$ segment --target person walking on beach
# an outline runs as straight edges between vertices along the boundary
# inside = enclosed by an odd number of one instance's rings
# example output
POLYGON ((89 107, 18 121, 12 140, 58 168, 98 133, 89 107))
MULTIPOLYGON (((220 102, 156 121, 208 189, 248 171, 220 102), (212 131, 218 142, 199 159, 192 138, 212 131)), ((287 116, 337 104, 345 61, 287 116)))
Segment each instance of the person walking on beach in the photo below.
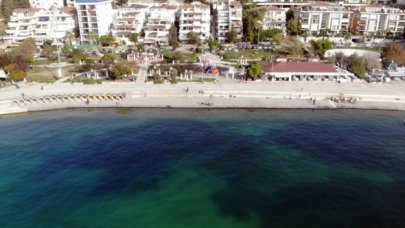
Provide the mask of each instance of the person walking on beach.
POLYGON ((313 103, 315 106, 316 102, 316 98, 313 98, 313 103))

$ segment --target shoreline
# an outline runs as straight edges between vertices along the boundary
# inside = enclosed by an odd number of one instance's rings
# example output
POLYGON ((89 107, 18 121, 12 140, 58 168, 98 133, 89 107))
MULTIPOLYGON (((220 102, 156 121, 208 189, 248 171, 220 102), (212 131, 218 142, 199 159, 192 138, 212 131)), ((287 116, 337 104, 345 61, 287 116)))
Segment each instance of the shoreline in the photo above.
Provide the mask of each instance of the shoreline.
POLYGON ((112 83, 98 85, 68 84, 31 84, 23 86, 18 89, 12 88, 0 89, 0 115, 4 115, 75 108, 163 108, 218 109, 320 109, 328 110, 343 109, 379 110, 396 111, 405 111, 405 84, 375 84, 355 83, 339 84, 335 82, 251 82, 245 83, 208 84, 193 83, 150 85, 138 85, 131 83, 112 83), (338 101, 332 99, 343 99, 338 101), (120 93, 122 97, 118 98, 120 93))

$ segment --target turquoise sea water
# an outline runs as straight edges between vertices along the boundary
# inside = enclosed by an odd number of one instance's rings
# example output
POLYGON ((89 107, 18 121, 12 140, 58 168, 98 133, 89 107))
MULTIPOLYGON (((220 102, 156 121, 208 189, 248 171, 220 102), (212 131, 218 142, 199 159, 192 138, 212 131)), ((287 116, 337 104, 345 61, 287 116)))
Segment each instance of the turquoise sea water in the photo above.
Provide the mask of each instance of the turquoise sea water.
POLYGON ((405 127, 402 122, 405 117, 403 112, 283 110, 174 110, 146 109, 142 110, 120 109, 101 110, 68 110, 0 117, 0 227, 145 227, 149 228, 180 227, 233 227, 239 228, 261 227, 405 227, 405 127))

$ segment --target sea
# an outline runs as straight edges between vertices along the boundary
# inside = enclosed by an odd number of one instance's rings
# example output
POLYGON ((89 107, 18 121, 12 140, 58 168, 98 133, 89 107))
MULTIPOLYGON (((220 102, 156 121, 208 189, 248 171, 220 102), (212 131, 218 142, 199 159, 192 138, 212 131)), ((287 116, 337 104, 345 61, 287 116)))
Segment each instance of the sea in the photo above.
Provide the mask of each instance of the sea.
POLYGON ((77 109, 23 114, 0 117, 0 227, 125 227, 148 228, 247 228, 299 227, 405 227, 405 112, 337 110, 263 110, 257 109, 221 110, 153 109, 77 109))

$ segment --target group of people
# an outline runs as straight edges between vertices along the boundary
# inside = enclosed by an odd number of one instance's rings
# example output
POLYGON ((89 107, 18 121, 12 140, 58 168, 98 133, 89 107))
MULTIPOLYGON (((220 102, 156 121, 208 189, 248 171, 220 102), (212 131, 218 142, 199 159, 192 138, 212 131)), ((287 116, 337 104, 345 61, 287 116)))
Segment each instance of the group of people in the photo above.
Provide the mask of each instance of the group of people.
POLYGON ((349 103, 353 104, 357 102, 357 98, 353 97, 346 97, 340 96, 338 97, 334 97, 328 98, 332 101, 338 103, 349 103))

